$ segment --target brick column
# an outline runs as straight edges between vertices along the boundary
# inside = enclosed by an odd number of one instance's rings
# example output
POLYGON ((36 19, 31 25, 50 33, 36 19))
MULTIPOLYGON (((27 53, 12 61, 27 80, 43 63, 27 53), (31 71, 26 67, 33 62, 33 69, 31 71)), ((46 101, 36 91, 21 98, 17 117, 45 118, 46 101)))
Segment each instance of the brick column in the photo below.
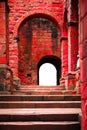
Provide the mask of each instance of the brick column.
POLYGON ((69 22, 68 25, 68 73, 66 77, 65 84, 66 89, 75 89, 76 85, 75 75, 74 71, 75 72, 77 66, 77 62, 78 48, 78 28, 77 24, 78 26, 77 22, 69 22))
POLYGON ((62 36, 61 39, 61 53, 62 67, 62 76, 60 80, 60 85, 61 87, 65 87, 65 76, 67 75, 68 71, 68 40, 67 36, 62 36))
POLYGON ((69 22, 68 25, 68 62, 69 60, 68 65, 68 71, 69 73, 73 71, 75 71, 77 63, 78 48, 78 26, 77 22, 69 22))
POLYGON ((68 62, 69 60, 68 65, 68 73, 69 73, 73 71, 75 71, 77 62, 78 48, 78 1, 76 0, 66 0, 68 1, 67 5, 68 11, 68 62))
POLYGON ((67 17, 68 21, 68 25, 67 23, 68 29, 68 73, 66 77, 66 87, 69 89, 73 88, 74 90, 75 88, 74 89, 75 85, 75 73, 74 73, 76 69, 77 63, 78 47, 78 1, 74 0, 67 0, 67 7, 68 19, 67 17))
POLYGON ((63 37, 61 39, 61 43, 62 47, 61 45, 61 50, 62 64, 62 77, 65 77, 68 72, 68 41, 67 36, 63 37))

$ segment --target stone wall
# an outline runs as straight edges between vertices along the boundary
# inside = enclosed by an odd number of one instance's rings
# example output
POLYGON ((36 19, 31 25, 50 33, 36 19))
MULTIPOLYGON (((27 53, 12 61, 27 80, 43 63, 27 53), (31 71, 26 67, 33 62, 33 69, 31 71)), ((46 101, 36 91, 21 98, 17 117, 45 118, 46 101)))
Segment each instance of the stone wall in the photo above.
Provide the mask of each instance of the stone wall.
POLYGON ((0 4, 0 64, 7 64, 8 63, 7 60, 7 54, 6 56, 7 52, 6 50, 7 48, 7 44, 8 46, 6 34, 7 33, 6 20, 7 22, 6 16, 7 12, 6 5, 5 1, 1 1, 0 4))
POLYGON ((39 18, 33 18, 28 20, 20 27, 18 35, 19 37, 19 43, 18 41, 19 49, 19 70, 18 68, 19 74, 19 78, 23 79, 22 80, 22 82, 27 82, 28 78, 30 77, 32 78, 32 82, 31 80, 30 84, 37 84, 37 81, 34 80, 37 78, 38 64, 43 57, 48 56, 55 56, 59 58, 60 58, 60 46, 59 35, 59 31, 58 27, 54 23, 49 20, 42 17, 39 18), (29 75, 31 76, 28 76, 29 75))
POLYGON ((82 89, 81 91, 82 95, 82 130, 87 130, 87 1, 83 0, 79 0, 80 4, 80 24, 79 22, 80 26, 80 51, 81 65, 81 79, 82 87, 81 85, 82 89))
MULTIPOLYGON (((19 68, 22 69, 22 70, 28 68, 28 66, 32 66, 34 70, 32 73, 33 77, 34 79, 35 77, 35 83, 33 78, 33 83, 37 84, 36 83, 37 81, 35 74, 36 76, 36 66, 41 58, 42 58, 47 55, 53 55, 58 57, 59 59, 60 57, 60 37, 62 29, 63 13, 63 0, 17 0, 19 1, 13 0, 9 0, 8 3, 10 12, 9 13, 9 64, 14 73, 14 77, 18 77, 20 75, 20 77, 23 76, 22 81, 25 80, 26 83, 25 75, 24 77, 23 75, 31 74, 29 73, 31 72, 25 72, 21 74, 20 74, 21 70, 19 72, 19 68), (58 38, 56 35, 56 38, 53 38, 49 35, 52 35, 49 29, 46 29, 47 33, 43 33, 46 32, 41 30, 39 26, 39 32, 33 32, 32 45, 26 46, 25 49, 27 48, 26 58, 27 60, 22 63, 25 63, 20 65, 22 57, 24 53, 22 52, 25 50, 20 51, 18 46, 24 44, 24 42, 32 44, 30 40, 29 42, 29 38, 22 38, 25 37, 27 37, 27 33, 26 36, 23 35, 23 33, 24 27, 25 29, 27 28, 22 26, 26 26, 27 22, 29 25, 29 20, 35 18, 39 18, 37 17, 41 18, 41 17, 47 20, 48 20, 55 25, 56 25, 56 29, 58 29, 58 38), (22 65, 25 66, 24 64, 28 64, 23 69, 22 65), (32 60, 29 64, 30 55, 32 60), (34 33, 40 33, 40 35, 36 36, 38 35, 34 33), (32 48, 32 53, 30 53, 31 51, 32 48), (22 54, 22 56, 18 56, 22 54), (44 36, 39 36, 42 35, 44 36), (25 41, 27 40, 27 42, 25 41), (28 51, 29 49, 29 53, 28 51), (37 41, 39 42, 36 42, 37 41)), ((44 29, 46 27, 46 23, 44 27, 44 25, 42 25, 44 29)), ((29 34, 29 37, 30 37, 31 34, 29 34)), ((22 45, 21 48, 23 47, 22 45)), ((28 69, 26 70, 28 71, 28 69)), ((55 29, 54 30, 55 32, 55 29)))
POLYGON ((78 26, 79 28, 78 23, 79 18, 78 15, 78 1, 74 0, 66 0, 64 4, 64 11, 63 24, 63 28, 61 40, 61 48, 62 52, 61 50, 62 66, 62 76, 61 80, 64 79, 62 80, 66 79, 65 81, 65 85, 68 89, 72 88, 69 82, 72 82, 72 86, 76 87, 75 70, 76 72, 77 66, 77 62, 78 58, 77 57, 79 53, 78 35, 78 26), (71 75, 73 76, 70 76, 71 75))

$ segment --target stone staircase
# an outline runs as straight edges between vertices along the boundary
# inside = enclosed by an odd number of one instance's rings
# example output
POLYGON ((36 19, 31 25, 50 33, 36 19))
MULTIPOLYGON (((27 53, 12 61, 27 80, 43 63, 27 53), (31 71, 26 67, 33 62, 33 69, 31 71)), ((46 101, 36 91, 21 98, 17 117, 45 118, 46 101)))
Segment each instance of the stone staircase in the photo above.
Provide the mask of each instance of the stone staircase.
POLYGON ((18 94, 21 93, 19 94, 33 95, 68 95, 66 94, 71 95, 76 94, 76 91, 74 90, 65 90, 65 88, 61 88, 60 86, 45 86, 31 85, 30 86, 26 85, 21 85, 20 90, 17 90, 16 93, 15 92, 14 90, 15 95, 16 94, 18 93, 18 94))
POLYGON ((25 85, 20 87, 20 90, 14 91, 12 95, 8 92, 7 93, 5 92, 0 94, 0 130, 16 130, 14 129, 21 130, 59 130, 57 129, 66 130, 80 130, 80 116, 81 112, 80 107, 81 103, 80 99, 80 95, 76 94, 76 92, 72 90, 67 90, 67 91, 62 89, 58 86, 31 86, 33 85, 29 86, 25 85))

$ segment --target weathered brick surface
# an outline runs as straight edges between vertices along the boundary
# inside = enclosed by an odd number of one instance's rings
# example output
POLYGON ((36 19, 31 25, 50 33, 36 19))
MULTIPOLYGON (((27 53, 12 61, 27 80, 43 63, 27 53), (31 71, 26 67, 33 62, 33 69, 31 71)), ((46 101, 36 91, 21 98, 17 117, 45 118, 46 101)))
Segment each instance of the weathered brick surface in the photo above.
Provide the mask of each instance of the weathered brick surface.
MULTIPOLYGON (((64 13, 64 9, 65 5, 63 5, 63 0, 12 0, 8 0, 9 12, 9 25, 7 20, 6 13, 7 9, 5 8, 6 4, 5 5, 6 0, 1 0, 0 3, 0 64, 3 64, 8 62, 8 54, 8 44, 7 37, 9 40, 9 65, 13 71, 15 77, 19 75, 23 82, 27 82, 27 77, 26 79, 27 74, 32 76, 30 80, 32 84, 36 84, 37 80, 37 65, 41 58, 48 55, 57 56, 55 57, 61 58, 60 51, 60 38, 63 27, 63 22, 65 17, 63 13, 64 13), (50 21, 54 24, 53 27, 56 23, 56 28, 58 28, 58 37, 52 38, 52 33, 50 29, 48 27, 46 23, 43 30, 42 27, 43 26, 39 27, 36 25, 38 24, 32 25, 33 30, 32 37, 30 37, 31 33, 29 34, 25 32, 24 34, 24 30, 32 18, 36 18, 38 17, 42 17, 50 21), (9 33, 6 26, 6 22, 8 24, 9 28, 9 33), (27 35, 30 36, 26 38, 27 35), (27 43, 31 44, 29 45, 29 47, 27 43), (44 30, 45 28, 45 32, 44 34, 44 30)), ((87 38, 87 1, 85 0, 66 0, 68 1, 67 10, 68 15, 67 20, 67 22, 76 23, 78 20, 78 13, 80 16, 79 20, 80 20, 79 24, 80 30, 78 31, 78 28, 74 28, 74 26, 67 26, 68 36, 68 45, 69 45, 67 48, 67 42, 63 40, 62 57, 62 75, 65 75, 69 69, 71 71, 75 69, 76 65, 78 50, 78 45, 77 47, 78 41, 78 32, 79 32, 80 53, 81 63, 81 70, 82 92, 82 110, 83 114, 82 119, 82 130, 87 130, 87 70, 87 44, 86 46, 87 38), (78 4, 79 6, 79 14, 78 11, 78 4), (67 49, 68 48, 68 52, 66 51, 67 49)), ((65 31, 63 36, 66 36, 66 29, 65 31)))
MULTIPOLYGON (((53 22, 50 21, 46 19, 42 18, 34 18, 30 20, 28 20, 21 28, 20 26, 19 35, 19 67, 20 65, 19 72, 19 76, 23 76, 22 80, 23 79, 24 81, 24 76, 26 79, 27 74, 31 73, 31 74, 38 75, 33 73, 37 73, 37 69, 39 61, 45 56, 53 55, 57 57, 60 57, 60 43, 58 43, 58 35, 59 31, 53 22)), ((33 78, 33 76, 31 77, 33 78)), ((34 82, 33 80, 32 82, 34 82)))
POLYGON ((75 21, 73 22, 78 21, 78 0, 67 0, 67 4, 68 14, 68 19, 69 23, 71 21, 75 21))
POLYGON ((7 62, 6 59, 6 19, 5 14, 6 16, 5 7, 5 2, 0 2, 0 51, 1 49, 0 54, 0 63, 3 64, 7 62))
POLYGON ((77 62, 78 48, 78 30, 77 32, 78 28, 78 27, 73 26, 75 27, 71 26, 68 28, 68 40, 69 38, 68 43, 68 47, 69 45, 68 52, 69 56, 68 59, 69 63, 68 61, 68 71, 75 71, 77 62))
POLYGON ((65 77, 67 75, 68 71, 68 38, 66 37, 64 37, 60 40, 62 40, 61 43, 62 41, 61 45, 62 43, 61 49, 62 47, 61 51, 61 55, 62 63, 62 77, 65 77))
POLYGON ((87 42, 87 29, 86 31, 87 25, 87 21, 86 23, 87 19, 87 7, 86 9, 87 5, 87 1, 83 0, 79 0, 80 4, 80 44, 81 42, 80 46, 80 50, 81 64, 81 75, 82 87, 81 85, 82 91, 82 130, 86 130, 87 128, 87 44, 86 46, 87 42))
MULTIPOLYGON (((47 55, 52 55, 56 56, 60 58, 60 40, 57 41, 57 39, 60 39, 60 35, 62 26, 63 14, 63 0, 41 0, 20 0, 18 1, 14 0, 9 0, 8 2, 10 11, 9 16, 9 64, 12 69, 14 73, 14 76, 18 76, 18 71, 19 69, 19 74, 23 82, 26 82, 26 75, 31 72, 25 72, 30 70, 27 69, 30 67, 31 71, 33 79, 32 83, 34 83, 34 85, 37 81, 37 69, 36 71, 37 65, 38 63, 41 58, 47 55), (39 31, 38 32, 33 31, 32 41, 30 41, 28 40, 30 39, 25 37, 29 34, 23 34, 23 32, 24 28, 26 29, 25 25, 26 25, 30 18, 34 18, 35 17, 42 17, 49 20, 49 21, 53 21, 54 24, 56 24, 56 28, 58 28, 58 36, 56 39, 56 40, 51 38, 51 33, 46 31, 51 31, 48 29, 47 28, 45 33, 43 30, 44 29, 35 29, 39 31), (18 35, 20 40, 18 43, 16 35, 17 37, 18 35), (18 45, 20 45, 22 49, 22 50, 18 48, 18 45), (23 60, 23 55, 25 55, 24 57, 28 60, 23 60), (26 43, 25 49, 24 47, 25 41, 26 43), (27 43, 31 43, 30 44, 28 47, 27 43), (37 33, 40 33, 40 35, 37 35, 37 33), (26 53, 23 52, 26 51, 26 53), (32 49, 32 53, 31 51, 32 49), (32 62, 31 60, 32 58, 32 62), (19 61, 19 65, 18 63, 19 61), (29 66, 33 66, 31 67, 29 66), (22 61, 24 62, 21 62, 22 61)), ((47 27, 43 25, 43 28, 47 27)), ((38 28, 37 26, 36 28, 38 28)))
MULTIPOLYGON (((64 9, 65 5, 63 0, 25 0, 18 0, 20 1, 12 0, 8 0, 9 12, 9 61, 9 65, 14 73, 14 77, 20 77, 22 81, 23 82, 27 82, 27 80, 28 80, 32 81, 29 83, 33 84, 37 84, 37 78, 38 78, 37 74, 38 68, 38 64, 41 59, 46 56, 54 56, 60 58, 62 61, 62 75, 64 76, 68 73, 69 69, 71 71, 75 70, 77 61, 78 47, 78 35, 77 30, 79 29, 75 26, 70 26, 70 25, 66 27, 68 21, 69 22, 77 22, 78 19, 77 14, 78 10, 76 1, 71 1, 67 7, 68 7, 68 14, 67 19, 64 15, 64 9), (63 30, 63 36, 68 36, 68 41, 63 41, 62 48, 61 50, 60 38, 62 33, 63 26, 65 26, 65 30, 63 30), (30 75, 31 79, 26 79, 30 77, 26 76, 30 75), (42 18, 44 19, 39 19, 42 18), (62 58, 61 56, 62 53, 62 58)), ((6 45, 6 34, 8 37, 8 33, 6 31, 6 26, 5 24, 7 21, 5 15, 7 10, 5 7, 4 2, 1 2, 0 5, 1 10, 0 17, 1 17, 0 22, 0 26, 1 32, 0 36, 1 42, 0 46, 2 51, 0 53, 1 53, 0 62, 6 63, 6 49, 8 50, 7 46, 6 45)), ((84 31, 86 35, 86 28, 84 31)), ((8 41, 7 44, 8 46, 8 41)))
POLYGON ((69 72, 74 71, 75 71, 77 62, 78 48, 78 1, 74 0, 68 0, 67 5, 68 14, 67 18, 68 24, 68 56, 69 54, 68 59, 68 70, 69 72))

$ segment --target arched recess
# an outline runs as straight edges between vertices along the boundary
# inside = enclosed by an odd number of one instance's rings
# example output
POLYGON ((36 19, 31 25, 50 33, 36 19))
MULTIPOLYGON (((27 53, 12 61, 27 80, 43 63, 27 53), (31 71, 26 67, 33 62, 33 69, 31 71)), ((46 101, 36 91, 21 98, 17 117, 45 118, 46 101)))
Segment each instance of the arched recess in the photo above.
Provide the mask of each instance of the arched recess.
POLYGON ((61 31, 62 29, 61 25, 56 17, 55 17, 48 13, 43 13, 45 12, 41 13, 40 12, 38 13, 32 13, 29 15, 30 14, 23 16, 23 18, 19 21, 21 22, 17 23, 16 28, 17 26, 15 33, 14 34, 15 36, 18 35, 19 30, 22 25, 27 21, 34 18, 41 18, 39 17, 47 19, 53 22, 54 23, 55 23, 59 30, 59 35, 61 35, 61 31))
POLYGON ((36 14, 26 18, 21 24, 18 31, 18 49, 19 53, 18 57, 19 61, 18 68, 18 73, 20 80, 21 78, 22 83, 32 84, 36 84, 38 83, 37 70, 37 65, 39 61, 43 57, 47 55, 55 55, 56 57, 60 57, 60 30, 57 21, 53 18, 47 15, 41 14, 36 14))
MULTIPOLYGON (((40 79, 39 71, 42 65, 47 64, 45 63, 50 63, 51 64, 55 67, 56 71, 56 85, 59 85, 61 76, 61 62, 60 58, 59 58, 55 56, 46 56, 44 57, 39 61, 38 66, 38 73, 37 71, 38 79, 38 86, 39 84, 39 77, 40 79)), ((52 74, 50 70, 49 76, 50 75, 52 74)))

